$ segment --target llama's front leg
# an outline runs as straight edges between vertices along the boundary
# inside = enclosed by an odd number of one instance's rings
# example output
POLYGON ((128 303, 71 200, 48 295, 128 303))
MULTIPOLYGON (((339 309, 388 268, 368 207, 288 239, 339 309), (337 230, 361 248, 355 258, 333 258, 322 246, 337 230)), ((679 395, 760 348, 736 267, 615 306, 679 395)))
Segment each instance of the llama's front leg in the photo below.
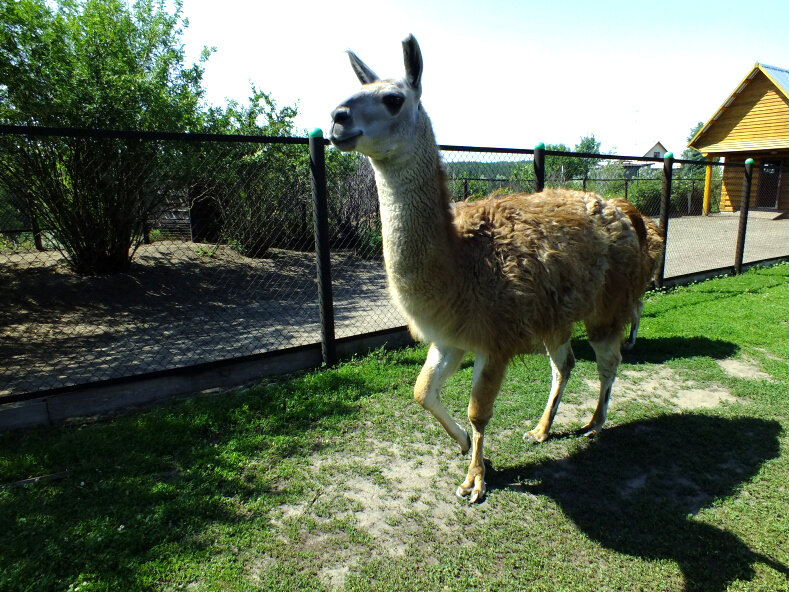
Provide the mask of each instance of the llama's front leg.
POLYGON ((471 446, 471 441, 466 430, 457 423, 448 413, 442 404, 440 398, 440 391, 446 381, 458 368, 465 352, 460 349, 436 344, 432 344, 429 349, 426 361, 417 380, 414 391, 415 398, 422 406, 433 414, 450 436, 458 442, 464 455, 471 446))
POLYGON ((635 344, 638 330, 643 309, 643 302, 639 300, 635 303, 632 317, 629 338, 623 345, 622 348, 624 351, 628 351, 632 350, 635 344))
POLYGON ((495 359, 490 359, 482 355, 477 355, 474 366, 472 392, 468 410, 468 416, 473 428, 472 451, 472 456, 466 480, 458 487, 456 494, 462 498, 468 497, 470 503, 481 501, 484 497, 486 492, 483 448, 484 432, 486 426, 493 414, 493 404, 498 393, 506 370, 507 360, 495 359))
POLYGON ((548 351, 552 370, 552 386, 544 412, 536 427, 524 435, 524 440, 528 442, 543 442, 548 439, 551 426, 554 420, 565 388, 575 363, 570 341, 569 340, 559 346, 548 351))
POLYGON ((600 382, 600 392, 596 409, 591 420, 579 433, 589 437, 597 435, 601 430, 606 420, 612 387, 616 377, 617 370, 622 358, 620 351, 619 336, 602 341, 589 342, 595 351, 600 382))

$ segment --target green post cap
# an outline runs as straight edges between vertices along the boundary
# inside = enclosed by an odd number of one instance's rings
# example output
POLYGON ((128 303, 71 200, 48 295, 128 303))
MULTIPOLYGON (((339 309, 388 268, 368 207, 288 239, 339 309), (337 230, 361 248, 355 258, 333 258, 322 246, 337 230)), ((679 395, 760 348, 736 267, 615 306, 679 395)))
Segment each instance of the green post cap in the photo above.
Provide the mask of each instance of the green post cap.
POLYGON ((323 138, 323 132, 321 128, 316 128, 309 133, 309 137, 314 138, 323 138))
POLYGON ((669 159, 669 158, 673 159, 674 157, 673 152, 666 152, 664 156, 664 159, 669 159))
POLYGON ((749 158, 745 160, 745 164, 748 165, 752 165, 754 164, 754 160, 751 158, 749 158))
POLYGON ((545 144, 542 142, 538 142, 540 143, 536 144, 534 149, 537 150, 544 150, 545 148, 545 144))

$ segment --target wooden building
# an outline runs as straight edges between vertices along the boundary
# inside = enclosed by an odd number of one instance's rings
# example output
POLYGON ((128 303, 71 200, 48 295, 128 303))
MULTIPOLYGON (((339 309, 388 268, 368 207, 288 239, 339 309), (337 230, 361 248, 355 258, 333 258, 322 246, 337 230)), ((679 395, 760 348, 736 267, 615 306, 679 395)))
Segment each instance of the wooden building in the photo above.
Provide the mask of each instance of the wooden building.
MULTIPOLYGON (((688 146, 698 150, 707 158, 723 157, 726 162, 744 162, 748 157, 755 160, 752 184, 750 207, 786 212, 789 201, 789 70, 757 63, 723 104, 691 140, 688 146)), ((720 211, 734 211, 739 209, 742 198, 743 180, 743 169, 738 167, 726 167, 723 172, 720 211)), ((709 181, 712 167, 707 167, 707 179, 704 203, 704 214, 709 212, 709 181)))

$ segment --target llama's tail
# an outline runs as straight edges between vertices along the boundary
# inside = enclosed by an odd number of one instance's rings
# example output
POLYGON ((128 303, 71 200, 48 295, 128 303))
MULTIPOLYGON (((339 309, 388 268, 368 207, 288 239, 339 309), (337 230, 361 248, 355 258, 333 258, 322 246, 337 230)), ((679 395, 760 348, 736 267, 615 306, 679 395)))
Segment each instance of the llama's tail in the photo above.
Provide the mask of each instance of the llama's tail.
POLYGON ((643 273, 644 289, 646 289, 649 283, 656 279, 659 264, 662 258, 664 247, 664 242, 658 226, 648 217, 643 215, 636 207, 626 200, 616 199, 615 202, 618 208, 627 215, 639 240, 643 273))

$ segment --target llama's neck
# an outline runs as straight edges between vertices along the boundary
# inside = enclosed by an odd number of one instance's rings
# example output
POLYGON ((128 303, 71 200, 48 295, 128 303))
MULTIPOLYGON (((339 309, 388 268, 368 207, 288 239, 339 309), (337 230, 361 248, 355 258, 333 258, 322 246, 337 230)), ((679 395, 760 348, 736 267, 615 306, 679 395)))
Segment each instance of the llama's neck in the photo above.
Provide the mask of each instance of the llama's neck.
POLYGON ((420 111, 418 133, 408 153, 398 155, 396 159, 372 160, 378 188, 386 268, 391 287, 400 295, 407 299, 409 293, 424 294, 428 284, 434 284, 444 272, 451 258, 451 218, 446 182, 430 121, 424 111, 420 111))

